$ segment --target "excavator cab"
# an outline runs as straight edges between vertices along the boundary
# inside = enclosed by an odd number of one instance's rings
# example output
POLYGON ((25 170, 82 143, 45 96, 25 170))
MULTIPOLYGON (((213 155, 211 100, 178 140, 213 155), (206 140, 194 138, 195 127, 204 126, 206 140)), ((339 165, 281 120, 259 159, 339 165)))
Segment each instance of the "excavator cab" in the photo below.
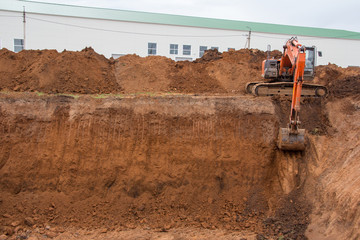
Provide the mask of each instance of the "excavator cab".
MULTIPOLYGON (((316 48, 317 47, 314 46, 310 47, 305 47, 306 58, 305 63, 304 76, 304 80, 311 80, 314 78, 315 74, 315 65, 316 61, 315 56, 316 48)), ((279 75, 280 60, 276 59, 267 59, 263 61, 262 66, 262 77, 266 79, 276 79, 280 76, 279 75)))
POLYGON ((315 60, 316 54, 315 55, 316 49, 316 47, 314 46, 310 47, 305 47, 306 51, 305 49, 306 56, 304 74, 304 80, 313 80, 315 73, 315 68, 316 58, 315 60))

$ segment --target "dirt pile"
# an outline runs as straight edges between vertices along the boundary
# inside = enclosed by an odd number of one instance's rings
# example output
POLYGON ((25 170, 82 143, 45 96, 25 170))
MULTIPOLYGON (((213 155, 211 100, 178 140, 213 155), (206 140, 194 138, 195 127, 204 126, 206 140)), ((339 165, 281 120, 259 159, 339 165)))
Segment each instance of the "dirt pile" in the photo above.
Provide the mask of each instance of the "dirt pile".
MULTIPOLYGON (((176 62, 165 57, 157 56, 142 58, 136 55, 127 55, 114 60, 109 60, 95 52, 90 47, 78 52, 72 52, 66 51, 59 53, 53 50, 34 51, 30 50, 14 53, 5 49, 0 50, 0 79, 1 85, 0 90, 19 91, 35 91, 47 93, 72 93, 93 94, 126 93, 163 92, 188 93, 197 93, 244 94, 245 84, 250 81, 261 81, 261 62, 267 57, 265 52, 253 49, 249 50, 246 49, 221 53, 216 50, 206 51, 203 57, 193 62, 184 61, 176 62)), ((314 82, 328 86, 331 94, 342 96, 341 92, 353 92, 354 88, 358 88, 358 79, 360 75, 360 69, 354 67, 345 69, 332 64, 317 67, 314 82)), ((279 58, 282 54, 278 51, 272 51, 270 57, 279 58)))
POLYGON ((360 96, 360 67, 353 67, 343 68, 339 67, 334 64, 329 64, 325 66, 318 66, 316 69, 316 76, 314 82, 327 86, 329 91, 329 98, 342 98, 352 96, 360 96))
POLYGON ((125 93, 150 92, 167 92, 170 81, 169 74, 175 63, 172 60, 165 57, 155 56, 151 56, 144 58, 142 58, 136 55, 126 55, 116 60, 115 67, 115 74, 117 81, 123 88, 125 93))
MULTIPOLYGON (((245 85, 249 80, 260 80, 262 60, 266 58, 266 53, 256 50, 243 50, 220 53, 216 50, 210 50, 205 52, 203 57, 193 62, 183 61, 179 62, 175 62, 164 57, 154 56, 143 58, 133 55, 121 57, 116 60, 116 69, 115 74, 119 83, 124 89, 124 93, 145 92, 149 91, 156 92, 204 93, 243 93, 245 85)), ((272 57, 280 57, 281 53, 274 50, 271 54, 272 57)))
MULTIPOLYGON (((261 81, 261 62, 267 57, 265 52, 253 49, 249 50, 245 49, 221 53, 216 50, 206 51, 203 57, 193 62, 184 61, 176 62, 165 57, 153 56, 142 58, 136 55, 127 55, 114 60, 109 60, 95 52, 90 47, 78 52, 65 51, 61 53, 53 50, 30 50, 14 53, 5 49, 0 50, 0 91, 35 91, 47 93, 73 93, 92 94, 125 93, 162 92, 191 93, 199 93, 244 94, 245 84, 250 81, 261 81)), ((342 96, 341 92, 351 92, 359 86, 358 81, 360 74, 360 69, 355 67, 343 68, 331 64, 317 67, 314 82, 328 86, 331 94, 342 96)), ((281 56, 280 51, 272 51, 270 57, 277 58, 281 56)))
POLYGON ((80 93, 84 94, 95 93, 111 93, 120 92, 122 89, 116 81, 113 69, 113 62, 98 54, 91 48, 86 48, 80 52, 65 51, 59 54, 56 50, 28 50, 14 53, 5 49, 0 50, 0 79, 2 91, 36 91, 48 93, 80 93))
MULTIPOLYGON (((215 50, 208 50, 203 57, 193 62, 175 62, 168 58, 157 56, 151 56, 144 58, 134 55, 128 55, 115 60, 109 60, 94 52, 92 48, 87 48, 79 52, 65 51, 61 53, 51 50, 34 51, 30 50, 14 53, 5 49, 0 50, 0 74, 1 90, 18 91, 35 91, 49 93, 81 93, 85 94, 108 93, 168 92, 195 93, 242 93, 246 82, 250 80, 260 80, 261 61, 267 57, 264 52, 256 50, 243 50, 220 53, 215 50)), ((275 51, 270 54, 275 57, 281 56, 280 52, 275 51)))

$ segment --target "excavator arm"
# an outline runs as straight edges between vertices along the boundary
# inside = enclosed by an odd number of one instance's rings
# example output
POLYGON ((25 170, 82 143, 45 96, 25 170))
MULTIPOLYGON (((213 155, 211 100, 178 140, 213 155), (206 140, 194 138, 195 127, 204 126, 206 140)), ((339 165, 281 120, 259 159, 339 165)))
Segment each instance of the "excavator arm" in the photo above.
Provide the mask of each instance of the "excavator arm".
POLYGON ((305 63, 306 57, 305 48, 296 42, 293 47, 297 49, 290 52, 296 52, 288 59, 294 60, 293 69, 293 76, 294 76, 292 97, 291 108, 288 128, 281 128, 279 132, 279 140, 278 145, 280 149, 285 150, 301 151, 305 149, 305 129, 299 129, 300 122, 299 118, 300 108, 300 100, 305 68, 305 63))
POLYGON ((305 61, 306 57, 305 54, 305 50, 306 49, 302 48, 302 52, 299 53, 296 61, 294 77, 294 81, 292 99, 291 105, 290 120, 290 126, 292 130, 296 130, 298 125, 300 124, 299 118, 300 106, 300 100, 303 81, 305 66, 305 61))
POLYGON ((293 76, 294 74, 295 69, 297 65, 297 57, 299 54, 302 46, 297 40, 297 38, 293 37, 292 38, 288 40, 284 46, 284 50, 282 58, 281 57, 280 62, 279 75, 282 76, 286 75, 289 76, 293 76))

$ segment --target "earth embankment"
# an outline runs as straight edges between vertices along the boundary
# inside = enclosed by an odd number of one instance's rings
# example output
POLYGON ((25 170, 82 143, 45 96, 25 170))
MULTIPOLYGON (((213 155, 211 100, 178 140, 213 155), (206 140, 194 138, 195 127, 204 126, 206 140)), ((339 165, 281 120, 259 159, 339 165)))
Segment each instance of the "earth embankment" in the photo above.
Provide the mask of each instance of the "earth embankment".
MULTIPOLYGON (((290 106, 290 97, 256 97, 244 94, 245 82, 260 80, 261 62, 267 55, 259 50, 245 50, 223 53, 210 51, 194 62, 177 62, 157 56, 143 58, 133 55, 109 60, 87 48, 80 52, 24 51, 16 54, 4 49, 0 51, 0 215, 1 233, 7 238, 25 237, 69 239, 85 238, 91 235, 93 239, 128 238, 158 233, 169 238, 189 238, 196 236, 230 239, 242 238, 255 239, 277 239, 283 237, 291 239, 359 239, 359 168, 359 102, 360 70, 356 68, 341 68, 331 64, 317 67, 314 82, 328 86, 329 95, 323 99, 304 98, 301 103, 301 127, 307 130, 307 147, 303 153, 281 152, 276 146, 278 129, 287 125, 290 106), (84 234, 75 234, 81 228, 84 234)), ((278 57, 280 52, 271 52, 272 56, 278 57)))

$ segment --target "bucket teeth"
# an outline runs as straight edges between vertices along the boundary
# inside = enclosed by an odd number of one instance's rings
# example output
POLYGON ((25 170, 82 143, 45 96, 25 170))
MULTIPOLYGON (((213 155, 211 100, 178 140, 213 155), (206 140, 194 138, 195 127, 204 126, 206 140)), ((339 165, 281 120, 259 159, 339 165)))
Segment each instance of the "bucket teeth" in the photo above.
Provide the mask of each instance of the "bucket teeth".
POLYGON ((288 128, 280 128, 279 134, 278 145, 279 149, 289 151, 301 151, 305 150, 305 129, 298 129, 297 133, 291 133, 290 129, 288 128))

